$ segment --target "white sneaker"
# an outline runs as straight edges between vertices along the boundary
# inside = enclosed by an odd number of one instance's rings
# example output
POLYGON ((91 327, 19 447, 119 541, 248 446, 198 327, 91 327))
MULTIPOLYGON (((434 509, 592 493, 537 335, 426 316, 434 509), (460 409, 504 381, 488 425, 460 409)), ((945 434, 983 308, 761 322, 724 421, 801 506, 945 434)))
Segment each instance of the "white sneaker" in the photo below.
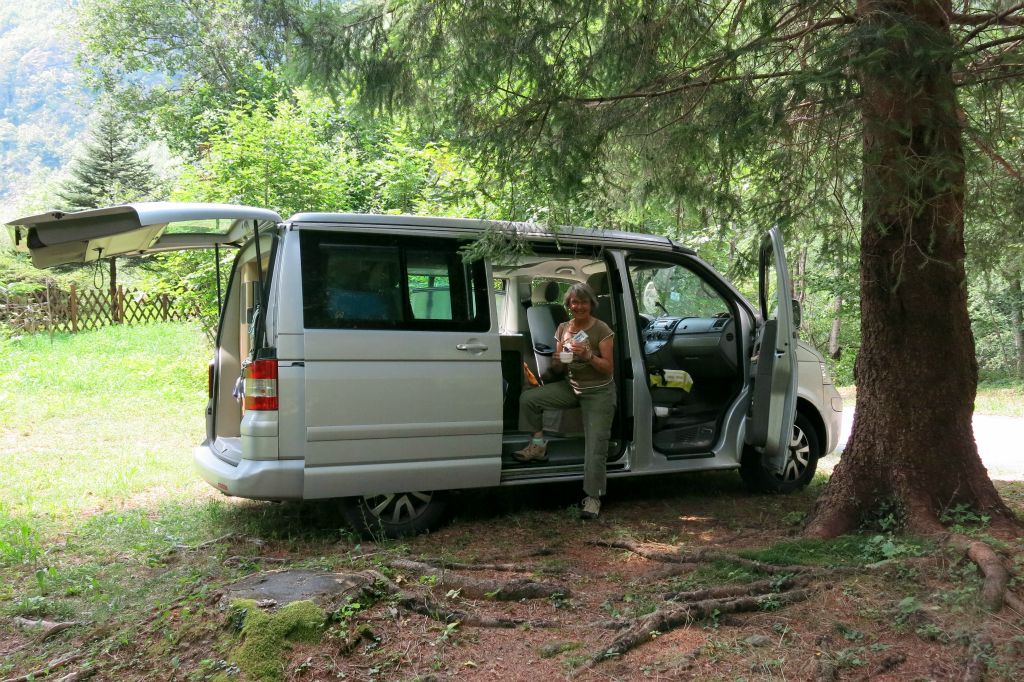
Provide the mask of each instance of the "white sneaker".
POLYGON ((596 519, 599 515, 601 504, 600 498, 588 496, 583 501, 582 505, 581 518, 589 520, 592 519, 596 519))

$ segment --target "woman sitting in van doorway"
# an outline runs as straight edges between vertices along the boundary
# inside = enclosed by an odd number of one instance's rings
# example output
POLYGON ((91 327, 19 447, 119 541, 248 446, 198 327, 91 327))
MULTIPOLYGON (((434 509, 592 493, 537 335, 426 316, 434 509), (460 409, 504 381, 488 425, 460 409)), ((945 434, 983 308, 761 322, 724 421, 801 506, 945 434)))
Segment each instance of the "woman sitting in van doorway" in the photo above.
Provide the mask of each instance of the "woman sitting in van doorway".
POLYGON ((564 409, 578 407, 582 408, 585 442, 583 519, 597 518, 606 486, 606 460, 612 421, 616 404, 616 394, 613 378, 613 331, 606 323, 592 316, 592 312, 597 306, 596 296, 590 287, 582 283, 571 285, 565 296, 564 302, 573 318, 559 325, 556 331, 556 347, 552 367, 557 372, 568 371, 568 381, 554 382, 523 392, 520 399, 522 420, 533 435, 532 442, 512 455, 518 460, 525 462, 546 460, 546 442, 543 436, 543 410, 548 409, 564 409))

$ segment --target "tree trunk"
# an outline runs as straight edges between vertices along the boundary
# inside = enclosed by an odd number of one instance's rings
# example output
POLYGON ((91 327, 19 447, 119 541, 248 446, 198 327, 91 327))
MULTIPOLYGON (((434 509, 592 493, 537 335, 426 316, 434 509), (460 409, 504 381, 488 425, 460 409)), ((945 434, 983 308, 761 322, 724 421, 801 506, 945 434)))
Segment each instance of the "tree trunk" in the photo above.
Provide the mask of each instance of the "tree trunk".
POLYGON ((841 294, 837 294, 834 300, 833 309, 833 316, 831 328, 828 341, 828 353, 830 358, 834 360, 839 360, 841 356, 842 350, 840 343, 841 321, 841 315, 843 299, 841 294))
POLYGON ((1016 354, 1016 371, 1018 377, 1024 379, 1024 294, 1020 277, 1010 277, 1011 305, 1011 324, 1016 354))
POLYGON ((806 301, 806 270, 807 250, 807 246, 802 246, 799 251, 797 265, 797 291, 794 293, 802 309, 806 301))
POLYGON ((859 0, 857 12, 861 27, 859 76, 862 95, 863 139, 863 205, 861 239, 861 345, 855 368, 858 397, 851 439, 804 532, 811 536, 830 537, 852 530, 881 502, 890 501, 903 513, 911 531, 926 532, 942 530, 938 514, 949 505, 965 504, 993 515, 993 525, 1012 525, 1012 514, 1000 499, 978 456, 971 422, 977 379, 974 342, 967 313, 963 211, 965 168, 952 74, 953 41, 947 24, 951 0, 859 0))
POLYGON ((111 312, 111 319, 112 323, 117 324, 121 323, 121 318, 117 282, 117 276, 116 257, 111 257, 109 261, 109 289, 111 312))

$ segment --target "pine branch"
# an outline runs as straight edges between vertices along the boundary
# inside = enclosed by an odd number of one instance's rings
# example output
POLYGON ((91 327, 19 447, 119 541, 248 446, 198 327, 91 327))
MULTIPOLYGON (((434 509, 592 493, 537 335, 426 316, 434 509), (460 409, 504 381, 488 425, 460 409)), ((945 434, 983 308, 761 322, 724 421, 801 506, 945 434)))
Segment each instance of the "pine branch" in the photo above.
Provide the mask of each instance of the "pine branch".
POLYGON ((802 29, 794 32, 773 38, 767 42, 774 43, 783 43, 792 41, 824 28, 844 26, 855 24, 857 21, 856 17, 844 15, 842 16, 826 18, 802 29))
POLYGON ((1015 17, 1009 16, 1024 8, 1024 2, 1019 2, 998 13, 970 14, 953 13, 950 17, 950 23, 963 26, 970 25, 977 26, 960 41, 960 45, 965 45, 972 39, 993 25, 1002 26, 1017 26, 1024 25, 1024 17, 1015 17))
POLYGON ((1012 36, 1006 36, 1002 38, 992 40, 978 45, 965 52, 968 55, 977 53, 992 47, 1010 43, 1018 42, 1024 40, 1024 35, 1017 34, 1012 36))
POLYGON ((687 90, 706 87, 731 82, 749 80, 767 80, 807 74, 806 70, 786 70, 760 74, 744 74, 695 80, 667 90, 635 92, 626 94, 586 98, 568 98, 567 101, 587 106, 591 106, 633 99, 652 99, 679 94, 687 90))
POLYGON ((992 161, 1003 168, 1007 173, 1024 184, 1024 172, 1014 166, 995 150, 990 144, 974 131, 966 128, 965 132, 972 142, 992 161))
POLYGON ((1024 68, 1018 68, 1018 69, 995 76, 969 81, 961 81, 955 82, 955 87, 968 87, 1005 80, 1020 78, 1024 78, 1024 68))

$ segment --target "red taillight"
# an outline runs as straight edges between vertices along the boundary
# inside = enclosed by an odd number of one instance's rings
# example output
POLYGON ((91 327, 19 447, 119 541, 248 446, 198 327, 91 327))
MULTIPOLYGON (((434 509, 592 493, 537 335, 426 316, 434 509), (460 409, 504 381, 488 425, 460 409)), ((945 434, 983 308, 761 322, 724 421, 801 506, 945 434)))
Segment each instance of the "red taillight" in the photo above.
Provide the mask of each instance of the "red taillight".
POLYGON ((257 360, 248 366, 244 381, 245 408, 249 410, 274 411, 278 410, 278 400, 277 387, 278 367, 276 358, 269 360, 257 360))
POLYGON ((210 361, 208 368, 208 396, 211 400, 214 396, 214 362, 210 361))

